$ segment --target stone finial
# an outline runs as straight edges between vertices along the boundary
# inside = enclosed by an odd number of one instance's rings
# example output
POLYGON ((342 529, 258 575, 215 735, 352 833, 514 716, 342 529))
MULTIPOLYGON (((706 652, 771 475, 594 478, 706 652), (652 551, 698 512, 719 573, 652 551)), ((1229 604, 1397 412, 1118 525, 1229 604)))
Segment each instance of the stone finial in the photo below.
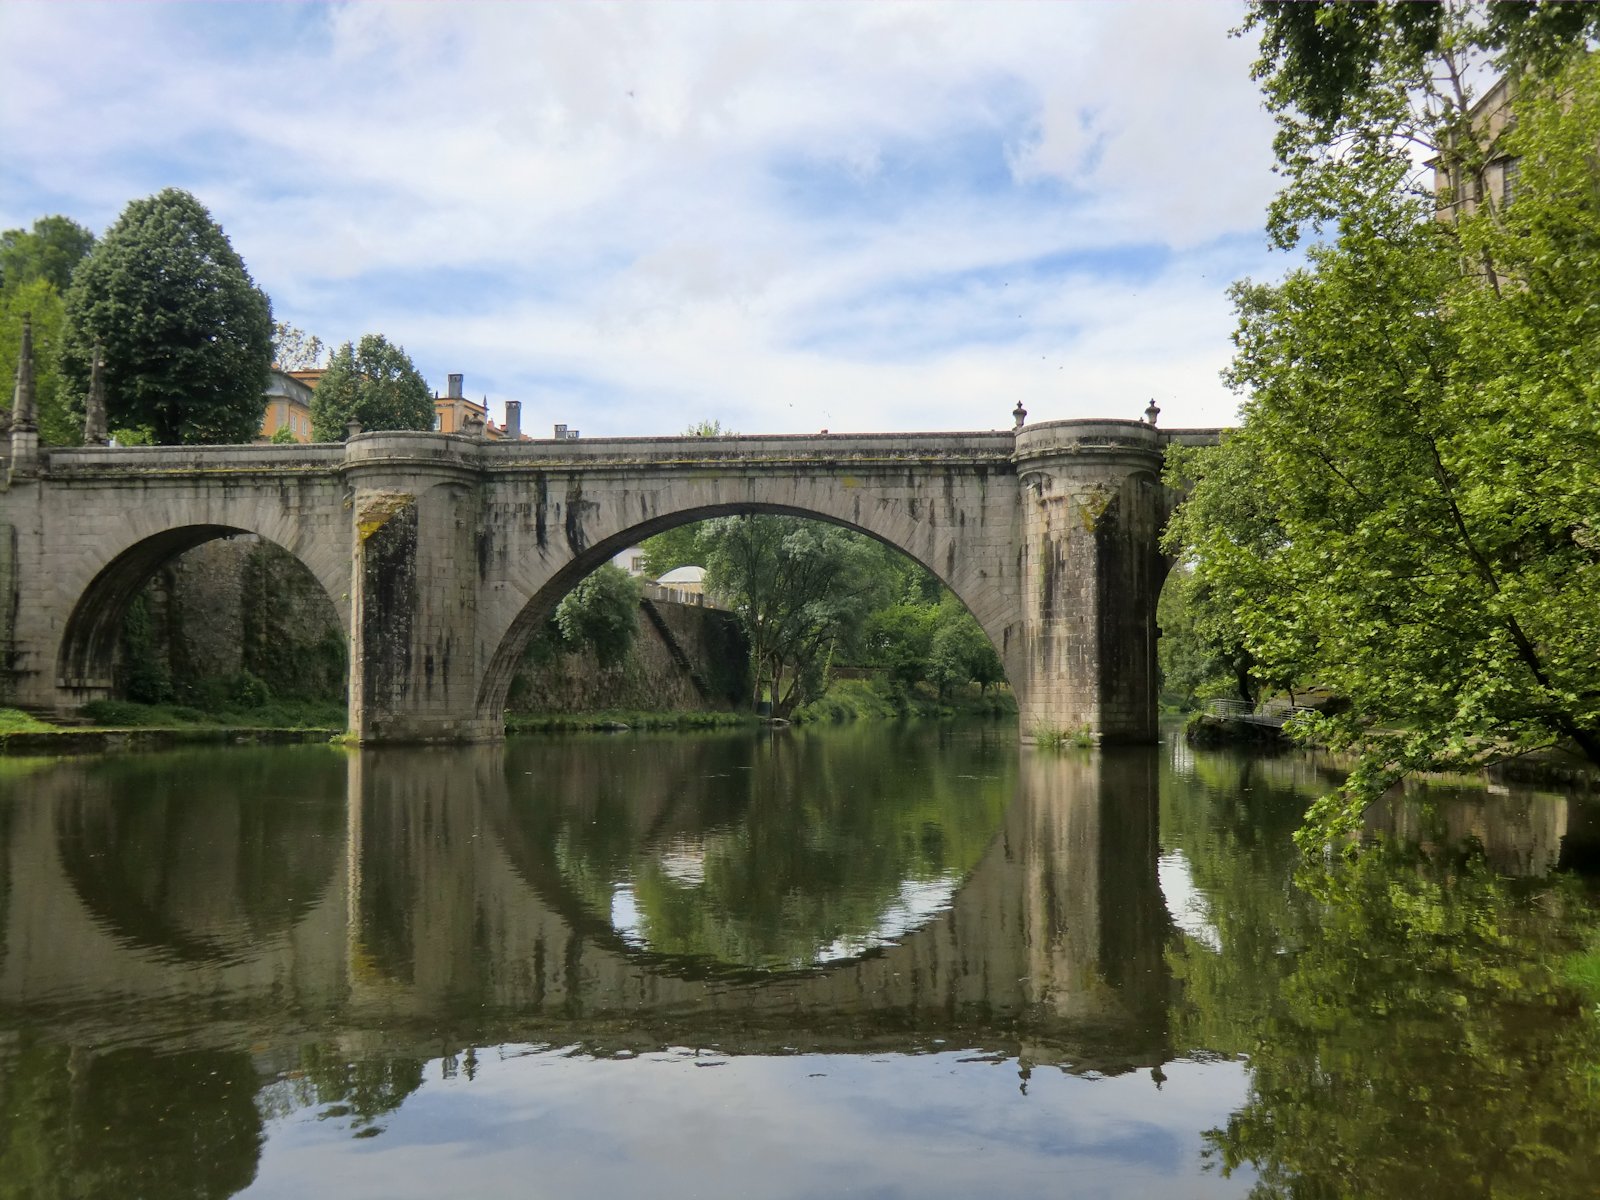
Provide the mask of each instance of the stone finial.
POLYGON ((19 357, 16 374, 14 398, 11 415, 12 429, 16 432, 32 432, 37 430, 37 417, 32 342, 31 313, 24 313, 19 357))
POLYGON ((347 440, 351 439, 362 432, 362 426, 359 418, 353 416, 346 421, 347 440))
POLYGON ((1161 410, 1152 398, 1144 413, 1144 418, 1147 424, 1153 427, 1156 425, 1158 416, 1161 410))
POLYGON ((83 436, 85 445, 106 445, 109 441, 104 379, 104 359, 101 345, 97 342, 94 347, 94 352, 89 391, 86 406, 83 436))
POLYGON ((1012 414, 1014 418, 1014 430, 1019 430, 1023 428, 1027 414, 1027 411, 1020 400, 1019 400, 1012 414))

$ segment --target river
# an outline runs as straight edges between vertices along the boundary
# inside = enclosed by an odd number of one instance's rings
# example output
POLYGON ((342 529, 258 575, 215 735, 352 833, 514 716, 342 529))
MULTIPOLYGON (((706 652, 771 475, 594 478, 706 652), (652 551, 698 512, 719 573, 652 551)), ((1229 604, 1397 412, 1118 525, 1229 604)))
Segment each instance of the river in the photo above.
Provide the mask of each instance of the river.
POLYGON ((0 763, 0 1197, 864 1197, 1593 1196, 1600 1185, 1600 1009, 1565 980, 1563 963, 1600 936, 1600 820, 1593 806, 1550 793, 1439 786, 1413 791, 1371 820, 1380 843, 1353 863, 1305 863, 1289 841, 1302 810, 1333 778, 1314 758, 1193 751, 1174 738, 1155 748, 1039 753, 999 726, 873 727, 726 734, 543 736, 492 748, 362 751, 308 745, 0 763))

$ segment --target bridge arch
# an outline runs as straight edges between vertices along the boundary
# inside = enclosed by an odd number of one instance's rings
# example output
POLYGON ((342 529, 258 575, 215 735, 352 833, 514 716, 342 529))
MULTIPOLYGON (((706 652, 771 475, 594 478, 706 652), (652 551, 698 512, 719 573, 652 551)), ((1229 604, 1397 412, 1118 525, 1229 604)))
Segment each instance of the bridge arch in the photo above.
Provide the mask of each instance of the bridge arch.
POLYGON ((484 670, 478 698, 478 716, 497 723, 502 721, 507 694, 519 668, 527 644, 570 590, 618 553, 644 539, 681 526, 721 517, 761 514, 795 517, 823 522, 866 535, 914 560, 947 587, 974 617, 997 651, 1010 679, 1016 668, 1020 643, 1009 622, 1009 599, 984 579, 980 571, 964 570, 957 554, 931 555, 908 546, 901 530, 888 523, 862 519, 859 499, 853 506, 853 520, 835 512, 774 501, 746 499, 703 504, 649 517, 584 543, 563 562, 544 573, 542 583, 533 571, 521 606, 505 623, 484 670))
POLYGON ((190 550, 217 539, 253 535, 287 552, 316 579, 328 597, 347 636, 350 628, 347 562, 331 546, 317 545, 308 553, 297 553, 295 531, 278 528, 276 524, 229 514, 228 523, 177 523, 163 527, 161 516, 135 514, 122 527, 102 530, 89 552, 79 556, 80 569, 58 583, 59 592, 70 605, 55 657, 56 684, 80 702, 109 695, 117 646, 130 607, 135 597, 163 566, 190 550))

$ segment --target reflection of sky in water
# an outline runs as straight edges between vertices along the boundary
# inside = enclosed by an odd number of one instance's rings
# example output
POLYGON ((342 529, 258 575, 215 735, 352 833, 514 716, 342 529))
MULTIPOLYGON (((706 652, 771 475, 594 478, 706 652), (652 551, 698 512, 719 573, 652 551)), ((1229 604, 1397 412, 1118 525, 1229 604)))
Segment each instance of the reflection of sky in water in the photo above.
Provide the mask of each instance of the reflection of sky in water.
POLYGON ((1208 919, 1206 904, 1195 886, 1188 862, 1181 851, 1174 850, 1160 857, 1158 864, 1158 882, 1168 910, 1175 925, 1181 930, 1212 951, 1220 952, 1222 948, 1219 932, 1208 919))
POLYGON ((948 873, 931 880, 902 880, 897 896, 881 914, 875 927, 865 934, 840 937, 817 953, 814 961, 821 963, 858 956, 876 947, 895 943, 902 937, 918 928, 936 915, 950 908, 960 881, 958 877, 948 873))
MULTIPOLYGON (((871 930, 838 937, 815 953, 811 961, 820 964, 858 957, 877 947, 892 945, 950 907, 961 881, 957 874, 947 873, 930 880, 902 880, 896 897, 888 903, 871 930)), ((650 949, 646 923, 630 881, 613 885, 609 918, 611 926, 627 944, 638 949, 650 949)), ((704 880, 703 858, 662 854, 663 873, 682 885, 697 886, 704 880), (676 875, 668 866, 669 857, 675 862, 676 875), (691 873, 698 866, 698 876, 691 873)))
POLYGON ((438 1060, 427 1066, 424 1083, 371 1139, 354 1140, 340 1121, 318 1121, 311 1110, 269 1123, 260 1170, 246 1198, 323 1195, 334 1178, 345 1200, 468 1194, 482 1198, 598 1196, 797 1198, 850 1196, 937 1199, 1066 1196, 1107 1200, 1153 1196, 1244 1197, 1256 1181, 1247 1167, 1228 1178, 1201 1169, 1201 1131, 1223 1124, 1245 1098, 1247 1067, 1237 1062, 1167 1062, 1159 1089, 1147 1070, 1090 1078, 1034 1067, 1024 1089, 1018 1061, 964 1053, 734 1057, 711 1050, 668 1050, 627 1059, 598 1059, 566 1050, 509 1046, 479 1051, 477 1078, 443 1078, 438 1060))
POLYGON ((610 922, 613 928, 627 944, 642 949, 647 947, 642 918, 631 883, 617 883, 613 888, 611 903, 610 922))

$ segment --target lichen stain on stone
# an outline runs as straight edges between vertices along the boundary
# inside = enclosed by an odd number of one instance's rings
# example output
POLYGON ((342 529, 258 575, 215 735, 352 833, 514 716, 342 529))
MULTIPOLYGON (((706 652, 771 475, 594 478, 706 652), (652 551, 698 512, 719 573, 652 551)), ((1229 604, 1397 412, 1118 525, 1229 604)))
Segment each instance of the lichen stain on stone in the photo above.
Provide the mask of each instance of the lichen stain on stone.
POLYGON ((1087 494, 1081 494, 1075 498, 1079 512, 1079 518, 1085 532, 1094 533, 1106 511, 1114 500, 1115 496, 1102 490, 1087 494))
POLYGON ((379 493, 363 499, 358 513, 357 524, 359 538, 363 543, 390 521, 396 514, 415 502, 415 495, 408 493, 379 493))

